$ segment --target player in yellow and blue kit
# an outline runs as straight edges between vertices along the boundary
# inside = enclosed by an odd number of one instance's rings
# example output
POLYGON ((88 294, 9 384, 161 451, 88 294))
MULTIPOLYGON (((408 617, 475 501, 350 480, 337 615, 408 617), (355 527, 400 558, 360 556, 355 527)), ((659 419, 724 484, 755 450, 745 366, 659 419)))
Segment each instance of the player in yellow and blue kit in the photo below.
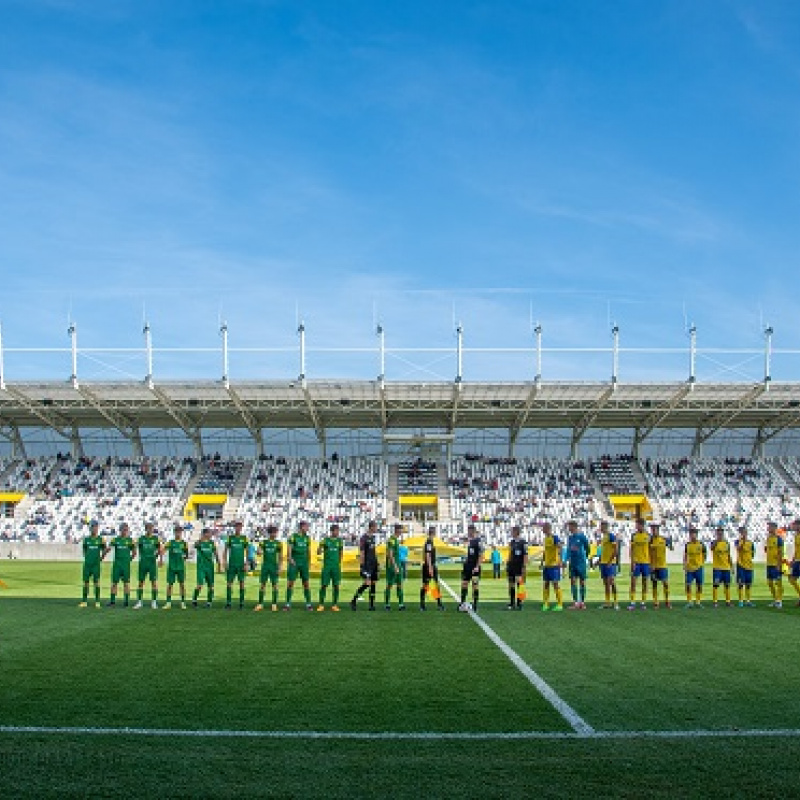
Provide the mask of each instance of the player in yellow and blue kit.
POLYGON ((650 525, 651 533, 649 549, 650 555, 651 575, 654 609, 659 609, 658 592, 658 583, 662 583, 665 605, 667 609, 671 608, 669 589, 669 571, 667 563, 667 549, 672 549, 672 542, 660 534, 660 524, 654 523, 650 525))
POLYGON ((560 588, 561 572, 563 566, 562 555, 562 541, 558 536, 552 533, 552 525, 544 522, 543 529, 544 537, 543 560, 543 599, 542 610, 547 612, 551 608, 549 602, 551 584, 555 590, 556 604, 551 610, 558 611, 563 611, 562 593, 560 588))
MULTIPOLYGON (((789 526, 793 533, 793 557, 790 565, 790 570, 789 581, 800 599, 800 584, 797 579, 800 579, 800 519, 797 519, 789 526)), ((800 600, 799 598, 796 605, 800 606, 800 600)))
POLYGON ((631 539, 631 577, 629 610, 636 609, 635 595, 637 578, 641 577, 641 609, 646 610, 647 581, 651 574, 650 559, 650 537, 645 528, 645 523, 643 519, 636 519, 636 529, 631 539))
POLYGON ((779 535, 777 523, 768 522, 768 534, 765 545, 766 557, 766 570, 767 580, 773 600, 769 605, 776 608, 782 608, 782 597, 783 593, 782 578, 782 571, 784 559, 784 539, 779 535))
POLYGON ((605 595, 605 603, 602 607, 618 610, 616 578, 619 546, 616 535, 610 530, 608 522, 603 521, 600 526, 601 537, 599 562, 601 579, 603 580, 605 595))
POLYGON ((697 607, 701 608, 702 593, 704 578, 704 565, 707 558, 707 550, 706 545, 698 540, 698 530, 692 526, 689 530, 689 541, 685 544, 684 557, 684 562, 687 608, 697 607), (692 603, 692 587, 694 583, 696 590, 696 601, 692 603))
POLYGON ((730 591, 731 581, 732 562, 730 545, 726 538, 723 527, 716 527, 716 538, 712 545, 713 593, 712 598, 714 607, 718 607, 718 589, 720 585, 724 586, 726 606, 731 607, 731 595, 730 591))
POLYGON ((737 558, 736 569, 736 575, 738 594, 738 607, 746 606, 751 607, 755 604, 751 601, 751 592, 753 581, 753 566, 755 554, 755 543, 748 538, 748 532, 746 526, 740 526, 739 531, 739 537, 736 543, 737 558))

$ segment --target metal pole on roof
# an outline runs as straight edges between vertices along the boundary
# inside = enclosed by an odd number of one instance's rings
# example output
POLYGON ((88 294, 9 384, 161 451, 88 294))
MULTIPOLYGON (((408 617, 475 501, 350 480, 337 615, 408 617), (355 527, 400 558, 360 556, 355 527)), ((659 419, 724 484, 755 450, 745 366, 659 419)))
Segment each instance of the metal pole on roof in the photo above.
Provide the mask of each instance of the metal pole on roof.
POLYGON ((690 358, 689 381, 690 385, 696 383, 696 360, 697 338, 697 328, 693 322, 689 330, 690 338, 690 358))
POLYGON ((463 351, 463 328, 461 323, 459 322, 456 328, 457 344, 457 372, 455 380, 456 383, 461 383, 462 379, 463 351))
POLYGON ((68 333, 71 339, 71 352, 72 370, 70 380, 73 386, 77 386, 78 381, 77 374, 77 332, 75 322, 70 322, 68 333))
POLYGON ((376 329, 376 334, 379 340, 379 370, 378 381, 382 387, 385 380, 385 334, 383 326, 379 323, 376 329))
POLYGON ((541 381, 542 373, 542 328, 541 324, 537 322, 534 332, 536 339, 536 367, 535 382, 538 383, 541 381))
POLYGON ((4 369, 3 345, 2 336, 2 323, 0 323, 0 390, 5 390, 4 369))
POLYGON ((222 381, 226 388, 229 386, 228 352, 228 327, 226 322, 222 322, 220 329, 220 333, 222 340, 222 381))
POLYGON ((619 327, 615 324, 612 328, 612 373, 611 380, 612 384, 616 384, 618 377, 619 344, 619 327))
POLYGON ((153 357, 151 329, 148 321, 145 321, 143 332, 145 340, 145 346, 147 373, 145 379, 148 388, 153 388, 153 357))
POLYGON ((772 345, 772 337, 774 332, 772 327, 768 326, 764 331, 765 339, 765 375, 764 379, 765 387, 768 390, 771 379, 771 367, 772 345))
POLYGON ((299 343, 300 353, 300 368, 299 381, 305 382, 306 371, 305 364, 305 328, 304 323, 302 320, 298 326, 297 330, 299 337, 300 345, 299 343))

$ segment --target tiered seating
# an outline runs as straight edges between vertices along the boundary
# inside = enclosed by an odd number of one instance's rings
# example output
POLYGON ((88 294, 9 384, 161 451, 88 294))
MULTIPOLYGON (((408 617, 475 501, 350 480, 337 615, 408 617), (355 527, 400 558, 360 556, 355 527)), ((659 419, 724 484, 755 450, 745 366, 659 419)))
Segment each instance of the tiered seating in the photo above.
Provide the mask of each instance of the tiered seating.
POLYGON ((759 541, 765 537, 766 523, 771 520, 783 525, 800 515, 800 499, 787 484, 776 467, 771 462, 748 459, 683 459, 674 460, 648 460, 643 464, 651 495, 655 499, 660 510, 665 531, 679 541, 685 541, 687 528, 692 525, 698 528, 702 539, 710 538, 716 526, 723 525, 733 538, 738 525, 747 525, 752 538, 759 541))
POLYGON ((364 457, 335 458, 327 459, 265 458, 254 463, 239 508, 239 514, 249 532, 270 524, 278 525, 282 535, 290 533, 302 519, 309 521, 311 535, 319 539, 326 533, 331 523, 340 522, 343 537, 352 540, 361 534, 369 521, 373 519, 383 520, 386 516, 387 467, 382 460, 364 457))
POLYGON ((610 456, 606 455, 590 462, 590 473, 598 482, 603 493, 607 495, 614 494, 640 494, 643 488, 632 469, 633 458, 628 455, 618 455, 610 456))
POLYGON ((146 521, 155 522, 164 531, 180 513, 180 498, 196 467, 192 459, 180 460, 165 458, 123 459, 80 459, 76 461, 68 457, 60 456, 34 465, 24 464, 23 484, 34 500, 25 519, 12 521, 16 537, 33 541, 68 542, 79 541, 85 533, 85 524, 96 519, 104 530, 116 529, 123 520, 130 523, 135 532, 146 521), (33 475, 47 476, 37 487, 33 475))
POLYGON ((222 459, 218 454, 214 456, 207 456, 202 459, 199 472, 200 476, 195 488, 198 493, 219 494, 229 494, 232 490, 245 465, 245 460, 241 458, 233 459, 222 459))
POLYGON ((559 530, 569 519, 576 519, 584 527, 601 514, 584 463, 558 460, 498 458, 471 455, 451 460, 449 482, 451 515, 460 521, 454 530, 443 528, 443 534, 455 537, 465 534, 466 525, 472 522, 479 526, 480 532, 490 544, 506 542, 511 525, 520 525, 536 540, 542 523, 550 522, 559 530))
POLYGON ((406 461, 398 463, 398 491, 400 495, 436 495, 438 490, 438 480, 436 463, 418 458, 412 461, 406 461))

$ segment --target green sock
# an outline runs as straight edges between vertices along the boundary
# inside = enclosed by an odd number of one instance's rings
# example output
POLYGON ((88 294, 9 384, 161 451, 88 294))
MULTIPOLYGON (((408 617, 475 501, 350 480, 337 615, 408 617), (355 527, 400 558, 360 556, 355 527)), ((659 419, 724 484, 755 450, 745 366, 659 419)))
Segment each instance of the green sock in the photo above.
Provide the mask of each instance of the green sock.
POLYGON ((287 587, 286 594, 286 604, 290 606, 291 602, 293 592, 293 588, 291 587, 287 587))
POLYGON ((232 587, 228 586, 226 592, 226 603, 229 607, 230 606, 232 602, 232 587))
POLYGON ((387 587, 384 594, 385 598, 385 605, 389 606, 390 600, 390 588, 388 585, 387 587))
POLYGON ((193 602, 197 602, 199 595, 200 589, 196 587, 193 593, 193 602))
POLYGON ((306 604, 309 605, 311 604, 311 596, 310 585, 309 587, 308 585, 304 587, 304 595, 306 604))
POLYGON ((124 605, 127 606, 129 605, 130 596, 129 593, 126 592, 124 595, 124 605))
POLYGON ((98 602, 100 601, 100 588, 99 584, 95 584, 94 588, 95 592, 95 601, 98 602))
POLYGON ((84 584, 82 594, 82 599, 85 603, 88 599, 88 584, 84 584))
POLYGON ((259 589, 258 602, 259 605, 263 605, 264 599, 264 590, 263 586, 259 589))
POLYGON ((143 591, 141 587, 137 589, 137 599, 140 603, 142 601, 143 591))
POLYGON ((339 586, 338 584, 334 584, 333 589, 333 605, 338 605, 339 595, 339 586))
POLYGON ((156 589, 153 589, 152 592, 152 600, 155 601, 157 600, 158 593, 156 589))
POLYGON ((214 596, 214 590, 213 588, 209 588, 208 593, 208 601, 209 603, 213 602, 214 596))
POLYGON ((404 603, 404 592, 402 584, 400 584, 397 589, 398 599, 400 604, 403 605, 404 603))
POLYGON ((245 597, 245 589, 243 585, 240 585, 239 596, 239 605, 242 606, 244 605, 245 597))
POLYGON ((571 586, 571 590, 573 601, 573 602, 577 603, 578 601, 578 588, 577 586, 574 582, 571 586))
POLYGON ((277 584, 275 584, 274 586, 273 584, 272 595, 272 601, 273 605, 276 605, 278 601, 278 591, 277 584))
POLYGON ((319 591, 319 605, 324 605, 325 597, 326 593, 326 589, 325 587, 321 587, 319 591))
POLYGON ((580 586, 580 599, 583 604, 585 602, 586 592, 586 588, 585 583, 581 583, 580 586))

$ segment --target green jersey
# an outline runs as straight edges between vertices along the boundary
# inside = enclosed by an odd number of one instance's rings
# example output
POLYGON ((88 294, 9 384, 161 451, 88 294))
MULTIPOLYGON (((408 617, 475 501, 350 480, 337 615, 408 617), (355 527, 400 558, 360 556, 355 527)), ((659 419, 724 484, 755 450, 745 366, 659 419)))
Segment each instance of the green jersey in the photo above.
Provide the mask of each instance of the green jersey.
POLYGON ((269 538, 261 542, 260 548, 263 558, 263 566, 269 569, 277 570, 282 555, 283 547, 282 542, 276 539, 269 538))
POLYGON ((324 538, 322 542, 323 560, 324 567, 338 567, 340 563, 343 549, 343 540, 339 537, 328 536, 324 538))
POLYGON ((168 563, 168 568, 172 570, 182 570, 184 567, 184 563, 189 554, 189 550, 187 542, 183 540, 173 539, 167 543, 168 563))
POLYGON ((124 567, 131 563, 133 552, 135 548, 135 544, 133 538, 129 536, 120 536, 113 538, 110 545, 114 553, 114 563, 124 567))
POLYGON ((291 558, 296 562, 308 563, 310 548, 310 537, 306 534, 298 533, 292 535, 289 539, 289 544, 291 548, 291 558))
POLYGON ((84 560, 86 565, 99 565, 103 555, 105 547, 105 543, 102 537, 98 535, 96 536, 88 536, 83 539, 83 550, 84 560))
POLYGON ((215 543, 211 540, 206 540, 202 539, 194 544, 197 552, 197 565, 198 571, 202 569, 209 569, 213 572, 214 566, 217 559, 217 552, 215 543))
POLYGON ((245 566, 245 558, 249 544, 248 539, 245 535, 240 535, 234 534, 228 537, 226 548, 228 552, 228 567, 240 568, 245 566))
POLYGON ((138 539, 139 557, 140 562, 154 562, 159 553, 160 547, 160 541, 157 535, 143 535, 138 539))
POLYGON ((400 539, 392 534, 387 540, 386 545, 386 564, 388 568, 400 569, 400 539))

